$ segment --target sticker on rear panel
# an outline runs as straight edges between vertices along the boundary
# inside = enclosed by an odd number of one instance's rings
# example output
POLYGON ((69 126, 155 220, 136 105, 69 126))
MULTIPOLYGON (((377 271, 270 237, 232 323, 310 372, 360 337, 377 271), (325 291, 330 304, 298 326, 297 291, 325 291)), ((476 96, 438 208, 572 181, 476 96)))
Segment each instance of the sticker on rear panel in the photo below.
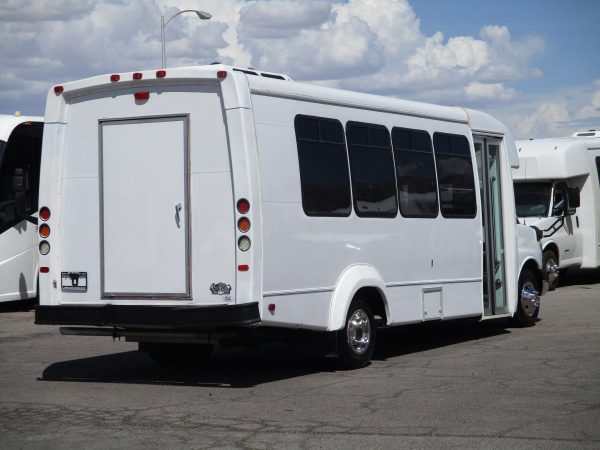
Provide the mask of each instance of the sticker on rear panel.
POLYGON ((87 272, 61 272, 61 292, 87 292, 87 272))

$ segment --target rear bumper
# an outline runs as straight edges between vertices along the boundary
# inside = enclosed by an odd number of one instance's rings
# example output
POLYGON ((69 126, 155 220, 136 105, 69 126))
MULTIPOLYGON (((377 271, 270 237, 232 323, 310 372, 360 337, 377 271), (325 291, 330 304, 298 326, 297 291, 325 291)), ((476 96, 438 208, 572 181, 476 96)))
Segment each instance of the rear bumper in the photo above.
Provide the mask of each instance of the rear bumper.
POLYGON ((133 329, 174 330, 200 331, 234 327, 247 327, 260 324, 260 315, 257 301, 249 304, 208 306, 184 306, 108 305, 58 305, 54 306, 38 305, 35 310, 35 323, 46 325, 82 325, 125 328, 133 329))

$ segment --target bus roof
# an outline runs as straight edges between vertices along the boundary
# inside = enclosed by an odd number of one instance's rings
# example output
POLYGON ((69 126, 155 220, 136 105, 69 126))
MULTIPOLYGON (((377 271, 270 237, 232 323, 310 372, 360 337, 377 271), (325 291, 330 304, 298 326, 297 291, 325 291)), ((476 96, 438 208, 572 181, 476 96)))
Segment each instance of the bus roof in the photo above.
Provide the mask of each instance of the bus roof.
POLYGON ((37 116, 19 116, 4 114, 0 114, 0 140, 6 142, 10 136, 15 127, 16 127, 22 123, 29 122, 42 122, 44 121, 43 117, 37 116))
POLYGON ((517 140, 516 144, 521 162, 520 168, 513 171, 513 179, 518 180, 537 180, 564 179, 589 174, 590 166, 587 151, 591 149, 600 149, 600 137, 565 137, 563 138, 550 138, 526 140, 517 140))

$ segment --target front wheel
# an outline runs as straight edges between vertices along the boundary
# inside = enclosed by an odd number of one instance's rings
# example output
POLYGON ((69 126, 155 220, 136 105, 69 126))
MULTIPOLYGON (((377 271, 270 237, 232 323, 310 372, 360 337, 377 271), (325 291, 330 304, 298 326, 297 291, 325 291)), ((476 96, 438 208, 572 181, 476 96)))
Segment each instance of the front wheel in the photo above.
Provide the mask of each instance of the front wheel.
POLYGON ((339 337, 338 346, 341 366, 346 369, 354 369, 363 367, 368 364, 373 354, 375 343, 375 325, 373 313, 368 305, 363 301, 359 299, 354 299, 351 304, 347 316, 344 329, 339 332, 339 337))
POLYGON ((549 290, 553 290, 557 287, 559 280, 559 274, 558 259, 556 253, 552 250, 545 250, 543 254, 543 265, 546 270, 548 274, 549 290))
POLYGON ((530 326, 534 324, 537 319, 539 313, 540 301, 538 285, 538 281, 533 272, 524 268, 519 279, 519 287, 517 308, 514 317, 515 322, 521 326, 530 326))

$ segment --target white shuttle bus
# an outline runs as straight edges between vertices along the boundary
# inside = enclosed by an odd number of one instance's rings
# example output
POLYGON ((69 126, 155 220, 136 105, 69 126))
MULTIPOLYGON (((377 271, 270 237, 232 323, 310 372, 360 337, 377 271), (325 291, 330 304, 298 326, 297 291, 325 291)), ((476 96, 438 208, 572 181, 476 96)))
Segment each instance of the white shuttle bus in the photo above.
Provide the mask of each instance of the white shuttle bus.
POLYGON ((38 264, 38 241, 37 218, 31 215, 37 213, 38 207, 37 202, 43 126, 43 117, 13 115, 0 115, 0 302, 8 302, 32 299, 37 296, 38 264))
POLYGON ((541 229, 545 235, 542 240, 544 265, 549 274, 550 289, 555 288, 558 281, 559 274, 568 268, 600 268, 600 131, 579 132, 570 137, 524 140, 516 142, 521 166, 513 170, 513 174, 517 214, 520 222, 541 229))
POLYGON ((36 323, 62 325, 62 334, 125 337, 159 360, 186 347, 204 352, 214 343, 243 342, 272 334, 296 337, 303 346, 316 341, 323 352, 339 356, 344 367, 364 366, 372 356, 377 327, 462 318, 488 319, 513 316, 524 325, 536 321, 542 287, 541 254, 532 229, 524 230, 523 239, 532 241, 532 251, 518 254, 511 166, 519 165, 516 150, 508 130, 495 119, 479 111, 425 104, 296 83, 283 75, 247 73, 229 66, 213 65, 98 76, 54 87, 48 96, 43 148, 40 203, 48 235, 40 240, 40 304, 36 311, 36 323))

